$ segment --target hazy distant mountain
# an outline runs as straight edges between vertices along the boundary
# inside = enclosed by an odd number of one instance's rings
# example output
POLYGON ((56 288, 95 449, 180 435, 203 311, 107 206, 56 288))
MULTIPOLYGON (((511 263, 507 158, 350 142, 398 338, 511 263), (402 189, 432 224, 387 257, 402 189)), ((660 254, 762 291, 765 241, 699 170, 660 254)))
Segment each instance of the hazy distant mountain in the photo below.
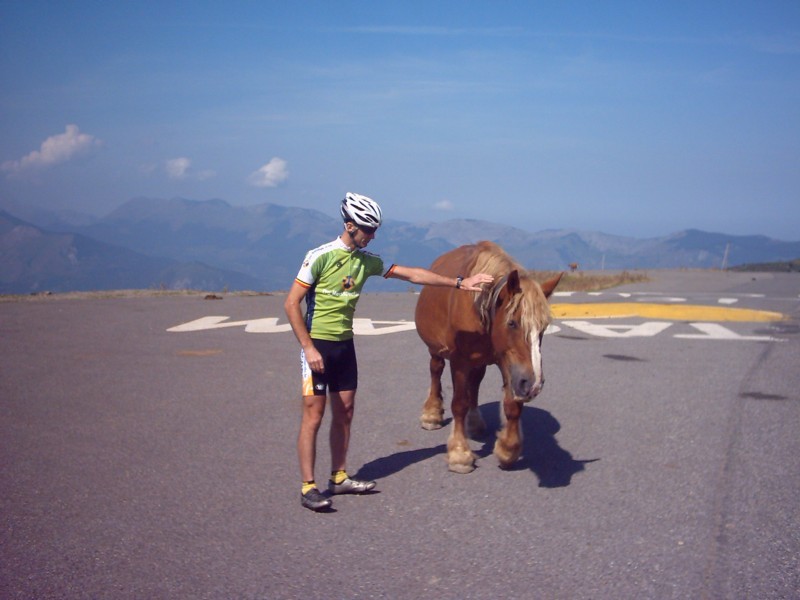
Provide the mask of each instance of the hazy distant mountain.
MULTIPOLYGON (((343 231, 341 221, 318 211, 267 204, 245 207, 231 205, 221 200, 197 201, 175 198, 169 200, 138 198, 130 201, 96 223, 77 230, 95 239, 124 246, 142 253, 159 255, 184 260, 195 260, 246 274, 260 281, 268 289, 288 290, 307 251, 333 239, 343 231)), ((409 264, 429 265, 435 257, 454 246, 444 241, 425 239, 427 229, 404 223, 388 221, 380 230, 380 243, 374 248, 388 264, 399 261, 409 264)), ((409 284, 376 279, 369 284, 372 290, 406 289, 409 284)))
POLYGON ((430 226, 428 236, 439 236, 456 246, 470 239, 489 239, 500 244, 520 262, 528 268, 545 270, 564 269, 571 263, 578 263, 581 269, 592 270, 605 269, 716 268, 744 264, 755 262, 787 261, 800 257, 800 242, 787 242, 774 240, 765 236, 737 236, 693 230, 688 230, 657 238, 639 239, 593 232, 584 232, 568 230, 553 230, 530 233, 517 229, 479 221, 450 221, 430 226))
POLYGON ((17 202, 9 199, 1 199, 0 204, 0 209, 28 223, 49 231, 70 231, 75 227, 81 227, 89 225, 97 221, 97 217, 77 211, 66 209, 55 211, 42 208, 34 205, 17 202))
POLYGON ((197 261, 246 274, 273 288, 288 289, 307 250, 332 239, 339 233, 338 224, 331 218, 317 211, 283 207, 269 204, 247 207, 235 207, 221 200, 197 201, 175 198, 171 200, 138 198, 130 201, 94 224, 77 229, 82 233, 95 239, 124 246, 145 254, 158 255, 180 260, 197 261))
POLYGON ((0 293, 28 293, 44 291, 57 292, 120 289, 146 289, 150 288, 220 290, 227 286, 236 289, 257 289, 258 281, 241 274, 222 270, 199 263, 188 263, 166 258, 147 256, 125 248, 100 242, 80 234, 47 232, 0 210, 0 293))
MULTIPOLYGON (((249 207, 233 206, 221 200, 198 201, 175 198, 171 200, 139 198, 129 201, 104 218, 71 227, 72 234, 59 234, 21 230, 3 237, 3 281, 10 281, 13 262, 15 277, 26 278, 24 264, 37 264, 31 257, 38 252, 48 256, 54 282, 63 271, 66 286, 74 281, 100 290, 115 287, 150 287, 166 280, 167 285, 214 290, 226 285, 231 289, 286 290, 290 286, 306 251, 334 238, 342 229, 341 220, 318 211, 270 204, 249 207), (80 277, 72 272, 70 247, 76 247, 83 258, 92 257, 93 271, 80 277), (13 257, 6 248, 9 243, 15 247, 13 257), (185 262, 195 264, 193 272, 185 262), (131 276, 119 277, 123 270, 131 276)), ((387 220, 369 250, 379 253, 386 263, 427 266, 440 254, 459 245, 486 239, 497 242, 527 268, 543 270, 567 270, 569 263, 578 263, 581 269, 717 268, 752 263, 789 261, 800 257, 800 242, 784 242, 761 236, 737 236, 689 230, 658 238, 642 239, 570 230, 549 230, 532 233, 516 228, 480 220, 457 220, 416 224, 387 220)), ((374 278, 367 288, 372 291, 403 290, 412 287, 404 282, 374 278)), ((41 274, 24 285, 42 285, 41 274)))

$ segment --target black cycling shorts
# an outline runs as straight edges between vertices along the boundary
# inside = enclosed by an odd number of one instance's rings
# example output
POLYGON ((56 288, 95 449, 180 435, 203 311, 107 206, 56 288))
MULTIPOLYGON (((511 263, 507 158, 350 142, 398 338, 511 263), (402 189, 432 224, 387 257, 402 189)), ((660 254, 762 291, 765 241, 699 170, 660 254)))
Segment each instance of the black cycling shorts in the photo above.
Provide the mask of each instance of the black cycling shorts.
POLYGON ((320 352, 323 359, 324 373, 313 372, 306 361, 304 353, 301 349, 302 375, 302 396, 326 395, 327 391, 336 392, 356 390, 358 377, 357 362, 354 343, 352 339, 344 341, 332 341, 313 339, 314 347, 320 352))

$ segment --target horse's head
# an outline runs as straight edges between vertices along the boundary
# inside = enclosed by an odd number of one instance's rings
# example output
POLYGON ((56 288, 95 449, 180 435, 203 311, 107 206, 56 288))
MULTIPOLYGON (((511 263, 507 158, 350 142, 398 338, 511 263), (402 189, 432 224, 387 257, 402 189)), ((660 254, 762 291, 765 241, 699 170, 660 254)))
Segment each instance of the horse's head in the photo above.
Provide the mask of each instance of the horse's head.
POLYGON ((487 322, 490 326, 490 333, 496 361, 503 375, 504 384, 518 401, 528 402, 540 393, 544 384, 541 348, 544 332, 550 322, 550 313, 547 300, 560 280, 560 275, 540 285, 531 278, 515 269, 506 277, 500 280, 484 301, 484 307, 490 311, 487 322))

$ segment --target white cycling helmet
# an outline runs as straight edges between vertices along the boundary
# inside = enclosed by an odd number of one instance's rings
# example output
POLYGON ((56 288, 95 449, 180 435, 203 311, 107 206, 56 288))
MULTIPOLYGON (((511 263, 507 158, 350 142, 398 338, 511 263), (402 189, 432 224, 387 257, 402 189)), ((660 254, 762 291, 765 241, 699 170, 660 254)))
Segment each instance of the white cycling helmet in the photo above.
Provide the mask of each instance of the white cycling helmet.
POLYGON ((382 213, 379 205, 371 199, 365 196, 348 192, 342 201, 340 209, 342 217, 344 221, 352 221, 358 226, 377 228, 381 225, 382 213))

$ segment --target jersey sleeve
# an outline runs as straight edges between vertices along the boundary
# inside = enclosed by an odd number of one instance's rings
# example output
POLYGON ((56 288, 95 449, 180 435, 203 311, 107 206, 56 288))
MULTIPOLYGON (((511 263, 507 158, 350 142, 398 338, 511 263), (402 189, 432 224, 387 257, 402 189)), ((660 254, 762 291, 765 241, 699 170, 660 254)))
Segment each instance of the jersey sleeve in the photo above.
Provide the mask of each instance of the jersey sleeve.
POLYGON ((382 275, 384 272, 384 263, 382 259, 378 256, 374 254, 369 276, 373 276, 382 275))
POLYGON ((296 282, 307 288, 312 286, 316 281, 319 270, 314 267, 320 261, 316 260, 319 256, 315 256, 313 251, 310 251, 306 256, 295 279, 296 282))

